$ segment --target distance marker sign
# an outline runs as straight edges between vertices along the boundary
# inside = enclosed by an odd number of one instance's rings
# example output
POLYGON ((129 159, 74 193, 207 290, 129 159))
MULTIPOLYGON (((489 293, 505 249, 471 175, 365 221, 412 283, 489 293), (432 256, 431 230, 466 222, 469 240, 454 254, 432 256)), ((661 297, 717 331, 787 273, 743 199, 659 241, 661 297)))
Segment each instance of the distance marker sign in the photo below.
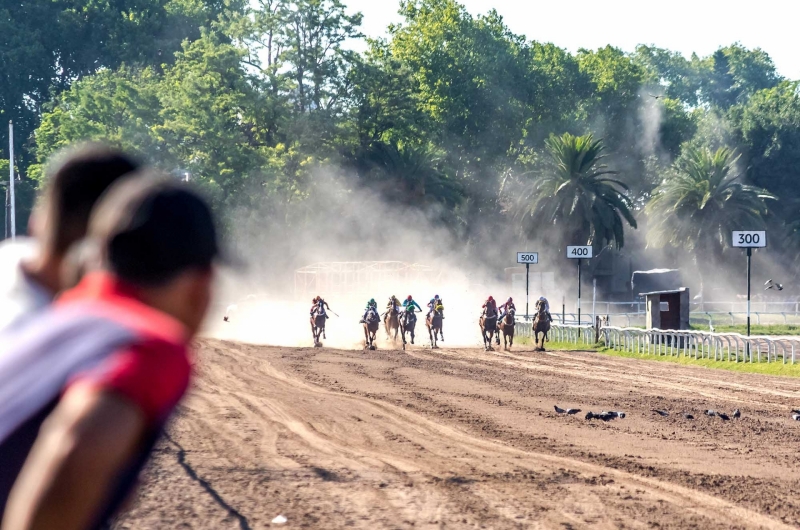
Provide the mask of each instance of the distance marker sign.
POLYGON ((567 257, 571 259, 588 259, 592 258, 593 254, 593 246, 567 246, 567 257))
POLYGON ((732 246, 742 248, 765 248, 767 245, 766 231, 732 231, 732 246))
POLYGON ((517 263, 522 264, 538 264, 538 253, 534 252, 517 252, 517 263))

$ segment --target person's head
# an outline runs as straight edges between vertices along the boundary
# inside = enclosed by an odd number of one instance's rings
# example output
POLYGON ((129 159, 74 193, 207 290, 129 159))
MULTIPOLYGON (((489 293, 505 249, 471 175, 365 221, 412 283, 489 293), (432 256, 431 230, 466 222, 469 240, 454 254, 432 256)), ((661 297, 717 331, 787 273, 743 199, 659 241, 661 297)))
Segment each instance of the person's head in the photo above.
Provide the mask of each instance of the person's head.
POLYGON ((409 301, 409 302, 413 300, 413 297, 410 295, 407 296, 407 301, 409 301))
POLYGON ((512 297, 509 297, 507 301, 507 303, 513 303, 513 301, 512 297))
POLYGON ((29 231, 39 244, 39 256, 25 265, 26 270, 43 286, 54 292, 62 290, 64 277, 63 264, 72 246, 85 236, 92 210, 99 199, 114 182, 136 170, 139 164, 119 150, 97 143, 86 143, 65 150, 55 155, 46 170, 44 191, 39 198, 29 224, 29 231))
POLYGON ((65 150, 55 155, 45 171, 45 187, 33 214, 30 229, 33 236, 38 239, 43 252, 64 256, 72 245, 85 236, 92 210, 99 199, 114 182, 138 169, 138 163, 119 150, 99 143, 85 143, 65 150))
POLYGON ((98 205, 89 228, 89 238, 97 247, 100 266, 136 289, 143 302, 172 316, 182 322, 192 335, 197 332, 208 308, 211 297, 214 263, 220 252, 213 215, 207 203, 186 185, 153 172, 126 179, 114 185, 98 205))
POLYGON ((490 302, 493 302, 494 301, 493 296, 490 295, 488 298, 489 303, 490 302))
POLYGON ((438 294, 437 293, 434 297, 434 300, 439 300, 440 298, 438 294))

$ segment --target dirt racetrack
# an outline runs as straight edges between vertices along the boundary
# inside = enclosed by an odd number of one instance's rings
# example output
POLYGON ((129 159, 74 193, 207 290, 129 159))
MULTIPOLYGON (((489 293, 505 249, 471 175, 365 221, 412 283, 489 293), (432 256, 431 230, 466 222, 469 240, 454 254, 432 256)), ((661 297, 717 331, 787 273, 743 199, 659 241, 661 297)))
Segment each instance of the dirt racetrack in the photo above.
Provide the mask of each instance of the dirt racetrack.
POLYGON ((485 352, 477 349, 424 349, 417 346, 405 352, 378 350, 372 352, 256 346, 204 339, 200 344, 196 382, 145 474, 143 486, 131 510, 117 521, 114 528, 266 528, 279 513, 289 519, 283 528, 795 528, 800 526, 799 422, 792 421, 790 410, 800 405, 800 381, 582 353, 485 352), (628 416, 608 422, 583 419, 586 411, 623 410, 628 416), (740 420, 704 416, 705 408, 731 413, 737 407, 743 412, 740 420), (583 409, 575 416, 556 415, 553 405, 583 409), (668 410, 668 418, 654 414, 651 409, 668 410), (696 419, 687 421, 681 413, 691 412, 696 419))

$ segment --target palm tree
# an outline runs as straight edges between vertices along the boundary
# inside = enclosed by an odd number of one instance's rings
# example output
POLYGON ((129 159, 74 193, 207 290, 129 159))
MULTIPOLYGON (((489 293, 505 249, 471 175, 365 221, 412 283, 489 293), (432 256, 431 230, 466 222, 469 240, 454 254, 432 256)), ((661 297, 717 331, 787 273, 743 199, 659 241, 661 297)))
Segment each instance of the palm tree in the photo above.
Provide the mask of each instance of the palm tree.
POLYGON ((732 230, 740 229, 751 230, 763 228, 767 205, 766 201, 777 198, 765 190, 742 183, 737 164, 739 158, 731 149, 723 147, 713 152, 709 149, 688 147, 674 165, 667 177, 655 190, 645 209, 649 219, 648 245, 655 247, 672 246, 694 251, 696 261, 714 267, 721 265, 722 251, 730 245, 732 230), (703 251, 709 252, 701 258, 697 254, 703 251))
POLYGON ((394 141, 388 142, 374 142, 362 157, 361 164, 367 167, 373 173, 373 177, 381 181, 387 193, 391 193, 394 197, 419 206, 434 202, 442 203, 450 207, 457 205, 463 199, 463 187, 454 177, 447 165, 443 151, 429 144, 417 145, 404 144, 394 141))
POLYGON ((561 246, 590 244, 598 246, 614 244, 621 249, 624 245, 623 219, 634 229, 637 225, 632 213, 632 203, 627 194, 628 188, 623 182, 611 177, 619 173, 611 170, 602 162, 607 155, 603 154, 605 148, 601 139, 595 140, 592 134, 577 136, 566 133, 560 136, 553 135, 545 141, 549 159, 547 165, 534 179, 533 186, 521 194, 517 207, 530 233, 538 220, 556 228, 561 246))

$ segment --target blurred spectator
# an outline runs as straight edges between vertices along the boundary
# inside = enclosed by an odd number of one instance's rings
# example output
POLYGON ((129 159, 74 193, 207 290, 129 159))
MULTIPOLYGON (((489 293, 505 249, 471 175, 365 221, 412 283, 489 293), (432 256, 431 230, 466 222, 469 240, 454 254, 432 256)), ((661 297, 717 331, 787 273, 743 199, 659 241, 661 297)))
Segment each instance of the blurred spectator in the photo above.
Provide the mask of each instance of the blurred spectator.
POLYGON ((57 154, 47 171, 46 187, 32 216, 30 227, 33 238, 20 238, 16 241, 7 241, 0 244, 0 331, 24 317, 49 304, 56 293, 61 290, 62 265, 72 245, 85 236, 92 208, 109 186, 121 177, 137 169, 137 164, 120 151, 97 143, 87 143, 57 154))
POLYGON ((214 261, 220 253, 212 215, 205 201, 180 183, 150 176, 134 176, 114 185, 98 206, 90 225, 88 239, 96 253, 86 275, 75 288, 67 291, 49 308, 0 336, 0 473, 0 506, 6 505, 2 526, 6 530, 57 528, 67 530, 99 527, 106 523, 126 497, 168 418, 187 388, 190 372, 187 345, 201 325, 211 297, 214 261))

